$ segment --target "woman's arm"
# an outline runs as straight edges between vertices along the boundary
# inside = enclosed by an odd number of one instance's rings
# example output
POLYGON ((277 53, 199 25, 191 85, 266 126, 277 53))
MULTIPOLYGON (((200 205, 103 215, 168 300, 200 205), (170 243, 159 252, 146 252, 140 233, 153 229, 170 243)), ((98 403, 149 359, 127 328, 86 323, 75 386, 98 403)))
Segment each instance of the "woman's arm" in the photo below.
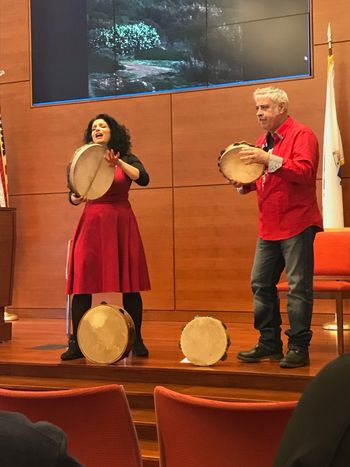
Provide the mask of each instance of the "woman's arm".
POLYGON ((113 150, 109 150, 105 157, 109 164, 120 167, 127 176, 141 186, 147 186, 149 183, 149 176, 142 163, 135 155, 131 154, 127 154, 120 157, 118 152, 116 155, 113 150))

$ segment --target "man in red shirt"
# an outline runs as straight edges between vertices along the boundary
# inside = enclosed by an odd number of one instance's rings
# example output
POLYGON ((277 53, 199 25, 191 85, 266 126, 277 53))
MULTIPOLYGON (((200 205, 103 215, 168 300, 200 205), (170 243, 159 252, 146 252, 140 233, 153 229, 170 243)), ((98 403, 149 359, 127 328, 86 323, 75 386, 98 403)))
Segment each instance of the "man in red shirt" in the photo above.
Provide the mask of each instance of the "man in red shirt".
POLYGON ((288 97, 284 90, 272 87, 257 89, 254 93, 258 122, 266 133, 257 140, 256 147, 251 147, 240 151, 241 158, 246 164, 261 163, 266 167, 263 174, 254 184, 246 185, 232 181, 243 195, 256 189, 259 209, 259 233, 251 278, 251 284, 254 297, 254 326, 260 333, 258 344, 251 350, 239 352, 237 358, 245 362, 256 362, 267 359, 280 361, 280 366, 284 368, 300 367, 309 364, 308 349, 312 335, 311 322, 313 303, 313 276, 314 262, 313 243, 316 232, 323 229, 321 215, 317 204, 316 191, 316 178, 319 159, 318 141, 311 129, 293 120, 288 113, 288 97), (281 333, 281 319, 278 296, 276 286, 284 269, 289 285, 287 306, 290 328, 286 332, 288 339, 288 352, 283 356, 281 333))

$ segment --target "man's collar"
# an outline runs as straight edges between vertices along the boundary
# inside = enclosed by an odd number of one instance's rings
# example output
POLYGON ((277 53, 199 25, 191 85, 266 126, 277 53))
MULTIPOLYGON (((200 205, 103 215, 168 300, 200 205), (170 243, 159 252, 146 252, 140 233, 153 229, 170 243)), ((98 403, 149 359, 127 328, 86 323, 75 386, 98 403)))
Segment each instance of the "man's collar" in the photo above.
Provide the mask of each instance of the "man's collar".
POLYGON ((271 135, 270 137, 272 137, 275 142, 276 143, 283 140, 286 132, 291 125, 292 125, 293 119, 288 114, 288 116, 284 122, 275 131, 266 133, 266 141, 268 141, 269 140, 269 135, 271 135))
POLYGON ((274 138, 275 142, 283 140, 285 136, 285 134, 288 129, 292 124, 292 119, 289 115, 286 120, 277 128, 277 130, 272 133, 272 137, 274 138))

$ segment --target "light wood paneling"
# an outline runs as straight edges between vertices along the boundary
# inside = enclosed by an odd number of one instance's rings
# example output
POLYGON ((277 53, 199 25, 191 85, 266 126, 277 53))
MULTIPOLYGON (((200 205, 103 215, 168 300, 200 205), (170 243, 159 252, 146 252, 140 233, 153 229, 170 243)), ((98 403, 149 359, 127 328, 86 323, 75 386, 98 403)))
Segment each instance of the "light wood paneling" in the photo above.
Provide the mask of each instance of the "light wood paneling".
POLYGON ((173 210, 173 196, 172 189, 150 189, 148 190, 135 190, 131 192, 130 199, 137 217, 146 253, 151 283, 151 291, 144 294, 144 302, 145 308, 157 310, 174 310, 174 253, 173 210))
POLYGON ((333 42, 344 41, 349 41, 350 20, 349 9, 349 4, 348 0, 312 0, 313 19, 314 41, 315 44, 323 43, 327 43, 327 31, 328 23, 331 23, 332 31, 332 38, 333 42))
POLYGON ((350 226, 350 201, 349 203, 350 197, 350 179, 348 178, 343 178, 342 182, 343 192, 343 198, 344 218, 344 222, 345 226, 350 226))
POLYGON ((250 310, 252 306, 249 280, 257 232, 257 214, 256 197, 254 193, 245 196, 239 195, 233 187, 227 186, 176 188, 175 193, 175 266, 176 288, 176 308, 187 310, 250 310))
POLYGON ((1 99, 4 128, 8 155, 15 155, 9 161, 10 193, 15 194, 66 192, 66 166, 73 154, 74 150, 82 144, 83 134, 89 120, 99 113, 109 113, 126 125, 130 130, 135 153, 141 158, 151 175, 151 186, 171 186, 170 103, 168 95, 158 95, 154 100, 151 96, 128 99, 119 99, 107 101, 98 101, 30 108, 30 91, 29 82, 5 85, 1 89, 1 99))
POLYGON ((0 78, 0 83, 14 82, 17 81, 30 80, 29 72, 30 60, 29 52, 30 48, 29 41, 29 14, 28 0, 1 0, 0 5, 0 69, 4 69, 6 74, 0 78))
MULTIPOLYGON (((143 295, 146 308, 160 313, 167 310, 220 311, 252 311, 252 301, 249 280, 257 230, 257 211, 255 194, 242 198, 226 183, 216 167, 220 151, 234 141, 245 140, 254 142, 261 131, 256 121, 252 92, 258 85, 233 86, 214 89, 112 99, 32 107, 31 100, 29 17, 29 0, 0 0, 0 68, 6 68, 6 76, 0 79, 0 100, 6 141, 11 205, 17 207, 17 249, 13 307, 20 309, 65 309, 64 280, 67 241, 71 236, 82 208, 73 208, 66 200, 65 167, 74 150, 82 144, 82 135, 88 120, 98 113, 105 112, 114 116, 130 129, 134 151, 142 160, 150 173, 152 183, 145 189, 133 188, 130 196, 141 229, 150 271, 152 290, 143 295)), ((342 134, 345 157, 350 153, 349 119, 350 21, 347 1, 313 0, 313 76, 307 79, 287 80, 275 83, 289 93, 291 116, 312 127, 319 139, 321 155, 322 148, 325 102, 327 53, 327 23, 332 22, 333 46, 335 58, 335 88, 339 122, 342 134)), ((350 223, 349 164, 345 164, 343 181, 345 222, 350 223)), ((318 174, 317 193, 321 204, 322 157, 318 174)), ((325 311, 317 305, 316 313, 325 311)))
MULTIPOLYGON (((16 196, 11 199, 12 203, 17 209, 17 229, 18 233, 15 276, 14 282, 15 286, 12 306, 20 308, 63 308, 65 303, 65 267, 67 247, 67 242, 71 238, 83 208, 82 206, 76 207, 69 204, 65 195, 46 195, 16 196)), ((173 237, 172 214, 172 194, 170 189, 165 190, 134 190, 131 196, 143 239, 147 257, 152 285, 152 290, 144 294, 144 303, 148 308, 165 310, 174 308, 173 273, 173 237), (155 220, 160 218, 161 228, 155 220)), ((115 302, 109 295, 105 297, 97 296, 96 300, 104 299, 115 302)))
POLYGON ((174 156, 174 186, 221 184, 227 183, 217 169, 218 158, 220 151, 235 141, 245 140, 254 142, 257 133, 255 128, 254 105, 252 98, 252 89, 249 85, 240 87, 201 91, 195 91, 177 94, 173 95, 173 134, 174 156))
POLYGON ((13 306, 21 308, 65 308, 65 271, 67 244, 81 211, 81 207, 74 208, 68 203, 65 195, 53 195, 43 194, 11 197, 11 205, 17 208, 17 237, 16 260, 14 283, 13 306))
MULTIPOLYGON (((233 142, 244 140, 254 143, 261 131, 255 117, 255 111, 252 94, 258 85, 242 86, 206 91, 197 91, 178 94, 173 96, 174 154, 174 186, 187 186, 226 183, 217 170, 217 162, 220 151, 233 142)), ((312 128, 318 137, 320 144, 320 154, 322 154, 326 85, 327 61, 327 46, 315 47, 314 56, 314 78, 290 80, 272 84, 282 87, 288 93, 290 101, 290 114, 296 119, 312 128)), ((337 57, 335 71, 337 78, 335 89, 337 99, 339 123, 344 135, 344 153, 350 152, 350 138, 346 129, 349 125, 349 114, 350 88, 346 84, 349 80, 350 66, 350 42, 334 45, 334 52, 337 57)), ((322 177, 322 158, 320 158, 318 177, 322 177)), ((348 169, 344 166, 345 176, 348 169)))

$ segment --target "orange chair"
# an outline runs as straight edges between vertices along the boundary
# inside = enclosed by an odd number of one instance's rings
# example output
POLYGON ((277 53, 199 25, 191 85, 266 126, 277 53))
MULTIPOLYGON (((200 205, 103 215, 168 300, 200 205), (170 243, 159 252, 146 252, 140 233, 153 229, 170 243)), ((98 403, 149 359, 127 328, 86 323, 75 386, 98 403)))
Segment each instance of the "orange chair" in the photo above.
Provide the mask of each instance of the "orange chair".
MULTIPOLYGON (((339 355, 344 353, 343 318, 343 300, 350 297, 350 229, 332 230, 317 233, 314 244, 315 260, 313 290, 315 299, 334 299, 336 303, 337 345, 339 355)), ((288 282, 280 282, 277 287, 280 297, 284 297, 288 295, 288 282)))
POLYGON ((107 386, 51 391, 25 391, 0 389, 0 410, 20 412, 34 422, 39 421, 48 421, 60 427, 68 436, 68 452, 86 467, 142 467, 142 461, 136 431, 131 416, 129 407, 123 386, 118 385, 105 385, 107 386))
POLYGON ((155 389, 155 404, 160 455, 160 467, 271 467, 286 425, 297 403, 293 402, 227 402, 204 399, 178 393, 158 385, 155 389))

